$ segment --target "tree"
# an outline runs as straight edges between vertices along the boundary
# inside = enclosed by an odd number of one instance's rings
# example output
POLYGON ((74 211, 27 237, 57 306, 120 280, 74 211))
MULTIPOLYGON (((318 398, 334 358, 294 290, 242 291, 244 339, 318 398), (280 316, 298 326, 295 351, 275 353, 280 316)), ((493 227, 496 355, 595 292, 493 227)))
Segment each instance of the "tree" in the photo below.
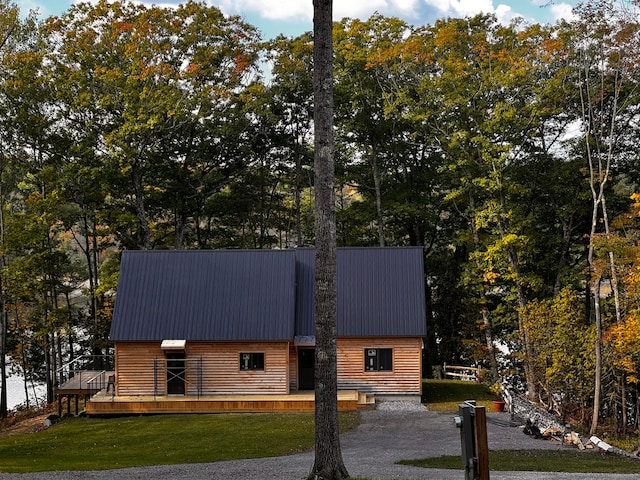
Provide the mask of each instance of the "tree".
POLYGON ((316 245, 315 256, 315 334, 316 338, 315 359, 315 461, 308 478, 316 480, 339 480, 349 477, 342 458, 339 437, 337 398, 337 348, 336 344, 337 326, 336 261, 336 234, 334 178, 333 95, 333 79, 332 0, 314 0, 314 146, 315 186, 316 196, 314 212, 316 245))
MULTIPOLYGON (((7 324, 4 303, 4 296, 2 292, 3 285, 0 278, 0 418, 5 418, 8 413, 7 395, 6 356, 7 324)), ((14 4, 10 4, 7 0, 0 0, 0 62, 4 64, 4 52, 7 47, 11 48, 11 40, 20 24, 18 17, 19 10, 14 4)), ((4 229, 4 190, 2 187, 2 179, 1 174, 4 168, 7 157, 4 138, 0 137, 0 245, 3 245, 4 229)), ((3 255, 0 264, 0 268, 4 266, 4 257, 3 255)))
POLYGON ((614 251, 606 246, 612 234, 610 227, 611 207, 607 199, 611 194, 610 184, 622 158, 635 155, 635 147, 631 147, 625 133, 637 115, 638 74, 640 70, 638 37, 640 30, 640 25, 637 21, 637 7, 613 0, 599 0, 582 5, 578 10, 579 19, 572 25, 573 41, 572 50, 575 56, 575 80, 578 87, 578 118, 581 129, 579 148, 586 164, 591 201, 591 219, 587 257, 589 291, 592 298, 596 334, 594 344, 595 363, 593 413, 590 433, 594 434, 597 429, 602 397, 603 358, 602 347, 602 336, 606 328, 603 307, 602 284, 608 280, 614 297, 615 321, 618 325, 623 322, 618 270, 614 251), (598 259, 597 245, 605 248, 606 263, 598 259))

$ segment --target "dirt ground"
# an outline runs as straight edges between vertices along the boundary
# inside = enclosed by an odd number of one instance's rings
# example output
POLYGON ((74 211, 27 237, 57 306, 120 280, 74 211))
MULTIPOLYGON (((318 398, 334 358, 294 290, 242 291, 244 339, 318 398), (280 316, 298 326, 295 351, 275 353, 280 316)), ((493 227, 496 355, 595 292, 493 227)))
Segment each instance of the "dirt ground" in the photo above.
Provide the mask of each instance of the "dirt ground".
POLYGON ((4 437, 21 434, 34 432, 37 428, 43 426, 45 419, 51 414, 47 413, 43 413, 32 417, 22 418, 17 420, 13 417, 0 421, 0 437, 4 437))

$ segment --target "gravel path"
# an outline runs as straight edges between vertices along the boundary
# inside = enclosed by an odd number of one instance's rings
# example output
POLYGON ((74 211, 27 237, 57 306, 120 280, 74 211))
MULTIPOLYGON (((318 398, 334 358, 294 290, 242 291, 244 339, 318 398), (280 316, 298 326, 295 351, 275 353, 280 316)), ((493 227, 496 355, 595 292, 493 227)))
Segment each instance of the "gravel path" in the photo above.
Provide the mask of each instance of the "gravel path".
MULTIPOLYGON (((341 443, 345 464, 351 476, 371 479, 438 480, 461 480, 464 476, 462 471, 426 469, 394 464, 399 460, 460 454, 460 435, 453 423, 453 415, 427 411, 422 405, 397 402, 382 403, 375 411, 362 412, 362 422, 359 427, 341 436, 341 443)), ((288 456, 259 459, 226 461, 207 464, 174 465, 87 472, 45 472, 29 474, 0 474, 1 480, 113 480, 117 479, 154 480, 242 480, 260 478, 291 479, 304 479, 313 463, 313 451, 288 456)), ((556 442, 533 439, 522 432, 522 428, 511 423, 508 414, 489 412, 488 417, 488 436, 490 449, 558 449, 567 448, 556 442)), ((515 472, 491 472, 492 480, 546 480, 555 479, 578 480, 619 480, 636 479, 638 475, 615 475, 515 472)))

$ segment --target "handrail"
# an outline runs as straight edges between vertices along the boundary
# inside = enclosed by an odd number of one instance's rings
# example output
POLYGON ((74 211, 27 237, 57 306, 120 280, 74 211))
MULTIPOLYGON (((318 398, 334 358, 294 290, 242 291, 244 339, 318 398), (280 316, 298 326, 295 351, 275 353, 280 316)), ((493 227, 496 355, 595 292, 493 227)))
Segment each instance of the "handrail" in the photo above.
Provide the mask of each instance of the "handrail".
POLYGON ((81 371, 92 370, 109 370, 113 369, 114 361, 114 355, 82 355, 64 364, 56 370, 56 385, 61 385, 77 374, 82 374, 81 371))
POLYGON ((105 387, 106 383, 105 379, 107 370, 103 370, 87 381, 87 388, 89 392, 89 397, 96 393, 100 391, 105 387))

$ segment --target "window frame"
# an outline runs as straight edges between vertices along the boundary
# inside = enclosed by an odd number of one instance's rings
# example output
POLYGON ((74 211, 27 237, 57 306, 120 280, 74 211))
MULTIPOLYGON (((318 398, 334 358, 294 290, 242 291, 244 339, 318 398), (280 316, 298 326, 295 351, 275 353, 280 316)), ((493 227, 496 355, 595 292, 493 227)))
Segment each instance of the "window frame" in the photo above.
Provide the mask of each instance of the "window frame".
POLYGON ((239 369, 241 372, 260 371, 265 371, 265 352, 239 352, 239 369), (244 356, 249 356, 246 363, 244 356))
POLYGON ((393 348, 389 347, 368 347, 364 349, 364 369, 365 373, 388 372, 393 372, 393 348), (374 364, 371 363, 370 359, 374 359, 374 364), (375 351, 375 354, 370 354, 375 351))

